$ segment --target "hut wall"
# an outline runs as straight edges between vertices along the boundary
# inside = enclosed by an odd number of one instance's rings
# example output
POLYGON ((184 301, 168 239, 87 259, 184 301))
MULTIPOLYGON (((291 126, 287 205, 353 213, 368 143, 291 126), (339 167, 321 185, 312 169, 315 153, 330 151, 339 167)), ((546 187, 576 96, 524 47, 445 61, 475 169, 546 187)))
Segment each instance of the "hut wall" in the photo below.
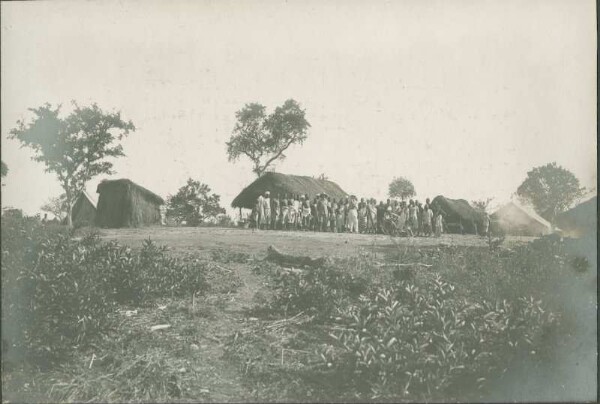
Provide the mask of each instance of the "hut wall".
POLYGON ((124 227, 138 227, 160 223, 160 205, 146 196, 139 188, 130 183, 119 182, 105 185, 99 190, 100 194, 97 207, 96 224, 101 227, 115 228, 124 227))
POLYGON ((114 228, 122 227, 126 226, 125 219, 130 208, 125 187, 120 185, 104 186, 99 192, 99 196, 97 205, 96 222, 97 226, 101 227, 114 228))
POLYGON ((127 214, 125 218, 125 226, 132 227, 136 227, 157 224, 161 224, 160 206, 154 202, 149 200, 137 189, 129 186, 128 197, 129 202, 128 207, 127 214))
POLYGON ((87 198, 88 197, 81 196, 74 205, 73 210, 73 215, 72 220, 75 227, 93 226, 95 223, 96 209, 93 205, 87 198))

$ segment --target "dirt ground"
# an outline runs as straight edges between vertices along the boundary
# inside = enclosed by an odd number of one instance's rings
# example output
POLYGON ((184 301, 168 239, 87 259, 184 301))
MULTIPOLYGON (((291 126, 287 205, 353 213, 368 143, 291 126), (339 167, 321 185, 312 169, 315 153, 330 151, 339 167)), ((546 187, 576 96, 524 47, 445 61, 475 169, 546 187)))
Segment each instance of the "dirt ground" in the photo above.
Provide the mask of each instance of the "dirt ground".
MULTIPOLYGON (((114 240, 135 248, 141 245, 142 241, 149 238, 161 245, 166 245, 177 252, 200 252, 223 248, 260 256, 265 254, 268 247, 272 245, 290 254, 317 256, 350 256, 355 255, 362 250, 373 249, 380 251, 406 245, 412 245, 420 247, 443 245, 478 246, 485 247, 488 241, 484 236, 445 234, 439 238, 431 237, 401 237, 393 238, 383 235, 289 231, 254 231, 249 229, 194 227, 146 227, 133 229, 101 229, 101 238, 108 240, 114 240)), ((505 241, 506 246, 512 243, 528 242, 534 239, 529 237, 517 237, 509 236, 505 241)))

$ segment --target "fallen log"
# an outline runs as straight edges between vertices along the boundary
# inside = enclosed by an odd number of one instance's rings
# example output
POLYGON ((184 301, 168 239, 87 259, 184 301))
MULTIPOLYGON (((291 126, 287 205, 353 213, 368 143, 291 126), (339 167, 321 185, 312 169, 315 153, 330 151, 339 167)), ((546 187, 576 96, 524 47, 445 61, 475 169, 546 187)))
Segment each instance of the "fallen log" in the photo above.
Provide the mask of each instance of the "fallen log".
POLYGON ((310 257, 306 256, 298 256, 282 253, 272 245, 268 247, 266 259, 270 261, 275 262, 283 266, 301 267, 310 267, 314 268, 321 267, 325 264, 326 260, 324 257, 314 259, 310 257))

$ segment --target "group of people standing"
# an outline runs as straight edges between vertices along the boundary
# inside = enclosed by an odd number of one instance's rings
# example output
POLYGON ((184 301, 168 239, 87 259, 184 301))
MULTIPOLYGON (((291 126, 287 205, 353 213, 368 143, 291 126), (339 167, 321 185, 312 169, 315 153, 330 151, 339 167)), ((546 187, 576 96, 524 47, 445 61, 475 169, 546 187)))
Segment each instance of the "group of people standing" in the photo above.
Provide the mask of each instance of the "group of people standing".
POLYGON ((411 200, 407 203, 389 199, 385 202, 362 198, 359 200, 354 196, 336 199, 325 194, 319 194, 312 198, 308 195, 292 194, 278 194, 272 198, 268 190, 257 198, 251 217, 251 223, 254 228, 268 230, 297 230, 331 232, 342 232, 376 234, 386 233, 386 223, 393 223, 395 232, 413 236, 440 236, 444 227, 443 213, 439 210, 432 208, 428 197, 425 204, 411 200))

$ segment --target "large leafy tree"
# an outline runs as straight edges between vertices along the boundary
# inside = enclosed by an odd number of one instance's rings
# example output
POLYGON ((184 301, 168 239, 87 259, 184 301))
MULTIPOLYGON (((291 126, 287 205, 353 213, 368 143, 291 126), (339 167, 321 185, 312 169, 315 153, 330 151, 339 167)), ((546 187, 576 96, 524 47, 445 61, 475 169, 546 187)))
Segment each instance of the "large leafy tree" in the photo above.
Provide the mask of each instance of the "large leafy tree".
POLYGON ((246 104, 240 111, 236 112, 237 123, 229 140, 226 144, 229 161, 235 161, 242 155, 246 156, 253 162, 253 172, 260 177, 275 162, 285 159, 285 152, 292 144, 301 144, 307 139, 307 132, 310 125, 305 116, 305 112, 295 100, 289 99, 281 106, 277 107, 273 113, 267 116, 265 107, 257 103, 246 104))
POLYGON ((225 209, 220 206, 220 196, 216 194, 211 194, 211 190, 209 186, 193 179, 189 178, 186 184, 180 188, 176 194, 169 197, 167 201, 167 206, 166 215, 174 220, 178 223, 185 221, 187 226, 195 226, 201 223, 206 219, 211 217, 215 217, 220 214, 225 213, 225 209))
POLYGON ((30 109, 34 116, 30 122, 18 121, 16 127, 10 131, 9 138, 19 140, 23 147, 30 147, 34 153, 33 160, 44 163, 47 171, 56 174, 66 196, 68 224, 72 225, 72 208, 75 200, 88 181, 100 174, 111 174, 113 165, 107 158, 124 156, 123 149, 119 141, 135 129, 133 122, 122 120, 120 112, 104 112, 95 104, 83 108, 73 102, 74 111, 64 118, 59 117, 60 106, 53 107, 49 104, 30 109))
POLYGON ((411 181, 403 177, 395 177, 389 185, 389 196, 392 198, 400 197, 403 200, 412 197, 416 195, 415 189, 411 181))
POLYGON ((526 178, 516 191, 519 198, 532 204, 537 213, 551 222, 554 222, 556 216, 567 209, 572 203, 580 198, 585 192, 585 188, 580 186, 580 182, 574 174, 553 162, 540 167, 536 167, 529 171, 526 178))

